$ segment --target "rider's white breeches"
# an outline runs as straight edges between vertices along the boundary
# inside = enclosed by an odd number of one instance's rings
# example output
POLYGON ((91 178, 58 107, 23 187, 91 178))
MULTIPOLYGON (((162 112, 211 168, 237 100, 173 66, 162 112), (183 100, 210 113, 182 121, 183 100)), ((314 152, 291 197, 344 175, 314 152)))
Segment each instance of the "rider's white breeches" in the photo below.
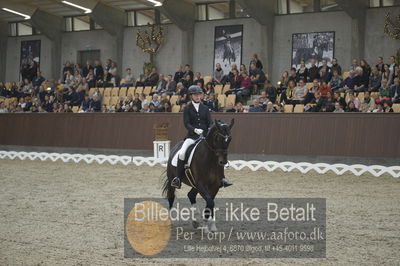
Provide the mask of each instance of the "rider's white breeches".
POLYGON ((180 160, 184 160, 185 159, 185 155, 187 150, 189 146, 193 144, 196 141, 190 138, 187 138, 184 142, 179 152, 178 157, 180 160))

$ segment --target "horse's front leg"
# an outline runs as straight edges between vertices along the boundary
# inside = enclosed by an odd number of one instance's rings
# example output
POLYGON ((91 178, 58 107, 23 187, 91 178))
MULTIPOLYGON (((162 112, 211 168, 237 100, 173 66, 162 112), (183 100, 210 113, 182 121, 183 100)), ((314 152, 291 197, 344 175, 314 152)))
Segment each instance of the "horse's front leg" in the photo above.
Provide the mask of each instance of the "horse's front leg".
POLYGON ((200 227, 201 215, 200 211, 196 203, 196 197, 198 193, 198 190, 194 188, 192 188, 188 193, 187 195, 191 203, 191 207, 194 214, 192 217, 192 224, 195 229, 197 229, 200 227))

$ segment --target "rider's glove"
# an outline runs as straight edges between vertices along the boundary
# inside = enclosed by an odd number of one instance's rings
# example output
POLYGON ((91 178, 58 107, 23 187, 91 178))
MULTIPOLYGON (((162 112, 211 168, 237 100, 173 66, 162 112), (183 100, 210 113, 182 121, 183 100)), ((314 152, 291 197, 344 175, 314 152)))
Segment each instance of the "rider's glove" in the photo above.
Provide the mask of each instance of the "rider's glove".
POLYGON ((195 128, 194 131, 196 134, 201 135, 203 132, 203 130, 201 129, 195 128))

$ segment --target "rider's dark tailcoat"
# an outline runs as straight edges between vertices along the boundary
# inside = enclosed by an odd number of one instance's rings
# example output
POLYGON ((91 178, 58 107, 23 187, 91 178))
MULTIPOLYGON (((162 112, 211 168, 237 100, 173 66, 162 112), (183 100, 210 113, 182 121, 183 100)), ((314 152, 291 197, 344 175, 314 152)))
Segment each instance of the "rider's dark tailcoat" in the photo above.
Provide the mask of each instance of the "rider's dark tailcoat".
POLYGON ((202 103, 200 103, 199 107, 199 111, 197 112, 193 104, 190 102, 184 109, 183 114, 184 124, 186 128, 188 131, 188 133, 186 137, 187 138, 197 139, 199 137, 194 131, 195 128, 202 129, 203 131, 203 136, 207 136, 208 130, 212 122, 211 121, 211 117, 210 112, 207 106, 206 106, 202 103))

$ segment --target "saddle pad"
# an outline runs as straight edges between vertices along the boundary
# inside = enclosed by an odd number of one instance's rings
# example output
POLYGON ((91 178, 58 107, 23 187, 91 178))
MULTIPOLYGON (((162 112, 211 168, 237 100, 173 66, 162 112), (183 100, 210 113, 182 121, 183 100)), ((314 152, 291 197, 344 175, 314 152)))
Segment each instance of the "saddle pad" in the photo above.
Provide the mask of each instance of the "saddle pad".
MULTIPOLYGON (((185 167, 190 167, 193 156, 194 153, 198 145, 201 141, 197 141, 194 145, 195 145, 190 154, 189 158, 186 160, 185 167)), ((171 166, 177 167, 178 157, 180 149, 174 156, 171 163, 173 165, 171 166)))

